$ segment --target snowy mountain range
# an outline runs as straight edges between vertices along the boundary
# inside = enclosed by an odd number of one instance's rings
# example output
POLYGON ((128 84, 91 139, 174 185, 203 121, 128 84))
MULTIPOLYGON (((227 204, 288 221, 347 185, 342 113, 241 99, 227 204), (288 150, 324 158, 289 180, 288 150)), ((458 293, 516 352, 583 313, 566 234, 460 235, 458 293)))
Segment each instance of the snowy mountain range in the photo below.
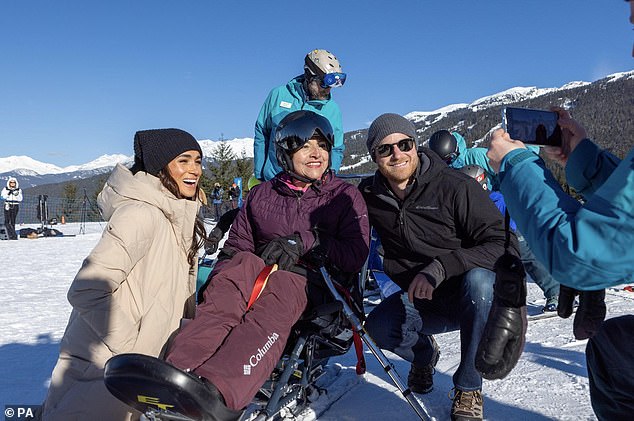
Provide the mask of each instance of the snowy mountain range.
MULTIPOLYGON (((619 81, 634 80, 634 71, 613 74, 593 83, 580 81, 570 82, 558 88, 516 87, 478 99, 469 104, 463 103, 448 105, 433 111, 414 111, 404 115, 416 125, 418 133, 422 133, 447 117, 461 111, 479 112, 505 105, 523 103, 541 97, 551 97, 560 93, 563 98, 561 102, 565 106, 570 92, 582 91, 584 87, 599 84, 608 84, 619 81)), ((76 179, 82 179, 109 172, 118 162, 130 166, 134 157, 120 154, 102 156, 85 164, 68 166, 63 168, 35 160, 27 156, 13 156, 0 158, 0 180, 5 180, 10 176, 18 176, 23 188, 46 184, 64 182, 76 179)), ((253 138, 237 138, 222 141, 229 145, 237 156, 253 157, 253 138)), ((347 149, 349 156, 343 161, 347 166, 353 168, 368 162, 367 152, 356 152, 352 146, 347 149), (354 162, 350 163, 350 157, 354 162)), ((205 156, 211 156, 214 148, 220 143, 220 140, 198 140, 205 156)), ((362 129, 346 133, 346 143, 357 143, 364 135, 362 129)), ((459 130, 459 127, 446 126, 453 130, 459 130)))
MULTIPOLYGON (((76 179, 83 179, 110 172, 115 165, 119 163, 128 166, 133 164, 134 157, 121 154, 102 155, 94 160, 84 164, 65 167, 59 167, 55 165, 38 161, 27 156, 12 156, 0 159, 0 180, 5 180, 12 176, 19 177, 22 189, 39 185, 64 182, 76 179)), ((253 158, 253 138, 237 138, 224 141, 238 157, 244 156, 253 158)), ((211 156, 213 151, 220 142, 206 139, 199 141, 204 156, 211 156)))

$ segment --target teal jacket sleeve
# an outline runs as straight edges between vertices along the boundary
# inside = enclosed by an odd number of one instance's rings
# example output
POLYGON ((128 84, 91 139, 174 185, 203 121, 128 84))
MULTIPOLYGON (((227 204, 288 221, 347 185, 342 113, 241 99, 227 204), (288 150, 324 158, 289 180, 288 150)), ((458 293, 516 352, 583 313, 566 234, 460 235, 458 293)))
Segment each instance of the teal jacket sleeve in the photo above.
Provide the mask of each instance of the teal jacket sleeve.
POLYGON ((570 185, 578 192, 586 197, 593 194, 598 188, 604 184, 606 180, 620 163, 619 159, 610 153, 601 149, 589 139, 583 139, 571 154, 566 165, 566 177, 570 185))
POLYGON ((345 149, 342 122, 342 116, 338 105, 330 100, 329 112, 327 116, 333 128, 334 136, 334 145, 331 154, 331 167, 335 172, 339 172, 343 158, 345 149))
MULTIPOLYGON (((501 189, 511 215, 526 238, 532 250, 553 276, 565 285, 582 290, 597 290, 631 281, 634 270, 634 209, 634 149, 627 157, 611 174, 584 205, 566 194, 538 156, 524 149, 511 151, 503 160, 500 171, 501 189)), ((607 172, 605 168, 596 175, 604 178, 607 172)))
POLYGON ((270 106, 273 102, 273 91, 271 91, 262 106, 255 124, 254 143, 254 175, 257 179, 262 180, 264 179, 263 169, 266 162, 267 156, 266 146, 271 134, 270 109, 270 106))

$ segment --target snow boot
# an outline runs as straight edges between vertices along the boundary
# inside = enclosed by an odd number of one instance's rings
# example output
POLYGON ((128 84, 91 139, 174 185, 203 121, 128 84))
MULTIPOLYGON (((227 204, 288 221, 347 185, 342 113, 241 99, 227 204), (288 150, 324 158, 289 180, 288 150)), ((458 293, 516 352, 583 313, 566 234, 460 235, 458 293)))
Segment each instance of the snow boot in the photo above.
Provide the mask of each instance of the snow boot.
POLYGON ((479 421, 483 420, 483 400, 480 390, 468 391, 462 391, 455 388, 451 390, 455 393, 452 398, 451 395, 451 391, 449 397, 453 399, 453 402, 451 412, 451 421, 479 421))
POLYGON ((428 336, 433 348, 433 352, 431 361, 428 365, 420 366, 412 363, 407 382, 408 386, 413 393, 424 394, 431 392, 433 389, 433 375, 435 372, 435 368, 440 356, 440 350, 438 345, 432 336, 428 336))
POLYGON ((551 297, 547 298, 546 303, 543 309, 542 308, 542 312, 546 313, 547 312, 553 312, 557 311, 559 297, 556 295, 551 297))

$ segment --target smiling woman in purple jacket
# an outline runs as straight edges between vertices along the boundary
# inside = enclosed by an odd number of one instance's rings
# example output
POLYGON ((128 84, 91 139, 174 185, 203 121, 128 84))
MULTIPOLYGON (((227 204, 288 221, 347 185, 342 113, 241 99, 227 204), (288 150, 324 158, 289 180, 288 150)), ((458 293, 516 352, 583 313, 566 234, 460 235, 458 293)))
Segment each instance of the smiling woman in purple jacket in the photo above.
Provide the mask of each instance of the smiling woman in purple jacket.
POLYGON ((283 171, 273 179, 257 186, 250 192, 231 229, 194 320, 183 328, 177 335, 166 360, 178 368, 190 370, 203 378, 223 410, 223 417, 236 418, 271 373, 282 354, 291 329, 308 305, 308 287, 311 270, 301 259, 318 246, 326 251, 330 265, 344 272, 353 273, 360 270, 368 254, 369 230, 366 206, 357 188, 335 177, 330 169, 330 154, 333 143, 333 131, 327 119, 311 111, 296 111, 286 116, 279 125, 276 134, 277 159, 283 171), (258 299, 247 310, 247 304, 254 288, 255 279, 266 266, 277 263, 279 269, 271 274, 258 299))

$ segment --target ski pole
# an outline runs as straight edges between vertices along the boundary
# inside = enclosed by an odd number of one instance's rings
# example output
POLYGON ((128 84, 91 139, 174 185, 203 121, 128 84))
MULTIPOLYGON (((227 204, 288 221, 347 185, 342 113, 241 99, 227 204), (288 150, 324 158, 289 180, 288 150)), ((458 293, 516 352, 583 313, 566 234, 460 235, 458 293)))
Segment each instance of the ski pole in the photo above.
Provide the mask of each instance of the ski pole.
POLYGON ((320 271, 328 288, 336 300, 342 303, 344 314, 353 326, 353 329, 358 332, 364 342, 379 362, 385 371, 421 420, 427 421, 431 421, 432 419, 428 412, 414 396, 409 388, 404 385, 394 367, 373 340, 367 333, 360 320, 336 289, 330 276, 325 267, 321 266, 320 271))

